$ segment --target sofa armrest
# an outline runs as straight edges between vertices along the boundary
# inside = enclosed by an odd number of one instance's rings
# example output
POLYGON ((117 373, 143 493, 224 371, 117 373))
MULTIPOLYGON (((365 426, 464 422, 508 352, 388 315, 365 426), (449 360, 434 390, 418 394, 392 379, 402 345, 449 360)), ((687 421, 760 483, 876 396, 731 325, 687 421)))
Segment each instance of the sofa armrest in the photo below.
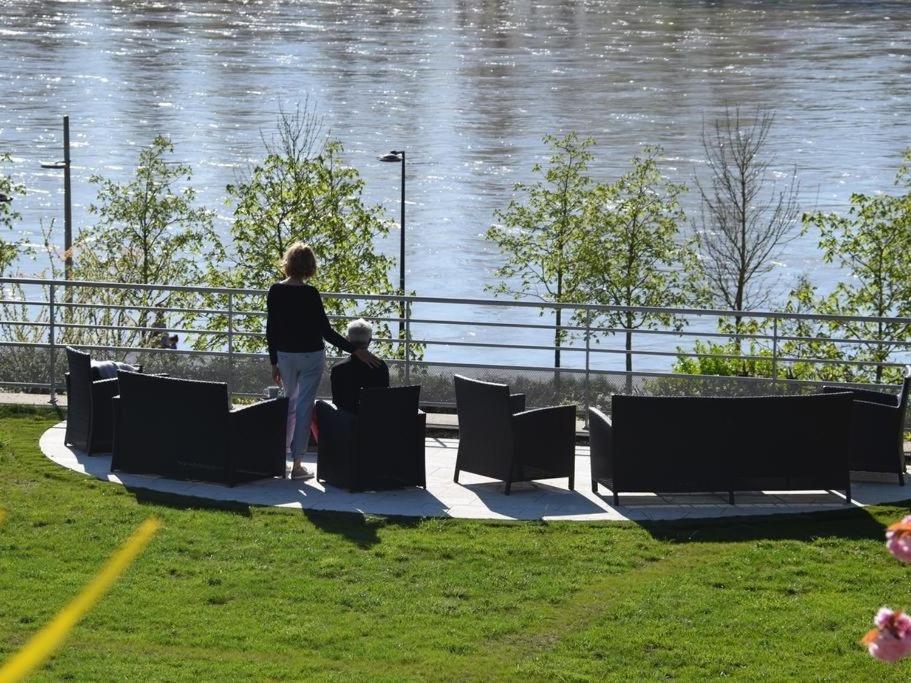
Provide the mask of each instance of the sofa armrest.
POLYGON ((588 413, 589 420, 591 476, 593 491, 597 492, 597 483, 603 483, 613 488, 613 428, 611 418, 595 408, 590 407, 588 413))
POLYGON ((525 394, 517 393, 515 394, 510 394, 509 399, 510 412, 513 414, 517 414, 526 410, 526 398, 525 394))
POLYGON ((852 394, 855 401, 863 401, 893 408, 897 408, 899 399, 897 395, 872 390, 831 386, 823 386, 823 393, 838 393, 849 392, 852 394))

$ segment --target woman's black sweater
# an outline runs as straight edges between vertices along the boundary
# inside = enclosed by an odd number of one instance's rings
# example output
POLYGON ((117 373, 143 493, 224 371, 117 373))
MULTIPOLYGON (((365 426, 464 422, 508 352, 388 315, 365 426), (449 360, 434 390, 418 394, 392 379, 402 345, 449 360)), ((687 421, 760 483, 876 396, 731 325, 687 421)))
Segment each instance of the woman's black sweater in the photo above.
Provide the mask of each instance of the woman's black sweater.
POLYGON ((324 339, 343 351, 351 353, 355 350, 354 346, 331 327, 323 306, 318 290, 314 286, 277 283, 270 287, 267 299, 267 322, 266 335, 270 360, 273 365, 277 365, 277 352, 312 352, 324 349, 324 339))

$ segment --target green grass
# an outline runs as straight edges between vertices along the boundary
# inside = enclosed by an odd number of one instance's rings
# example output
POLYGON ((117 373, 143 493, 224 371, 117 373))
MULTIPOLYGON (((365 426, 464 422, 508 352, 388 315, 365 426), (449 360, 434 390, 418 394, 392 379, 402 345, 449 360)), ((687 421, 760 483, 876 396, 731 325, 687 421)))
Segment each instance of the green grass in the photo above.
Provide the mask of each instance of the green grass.
POLYGON ((147 549, 35 678, 39 680, 488 680, 492 678, 578 680, 708 679, 904 680, 911 676, 911 662, 892 666, 873 661, 857 643, 879 605, 911 606, 910 572, 885 552, 882 527, 908 510, 897 506, 783 518, 649 525, 605 523, 491 523, 456 520, 404 520, 252 508, 205 509, 96 481, 56 467, 39 454, 37 437, 59 417, 47 411, 0 409, 0 505, 10 513, 0 527, 0 661, 18 648, 78 592, 113 551, 145 517, 158 516, 165 525, 147 549))

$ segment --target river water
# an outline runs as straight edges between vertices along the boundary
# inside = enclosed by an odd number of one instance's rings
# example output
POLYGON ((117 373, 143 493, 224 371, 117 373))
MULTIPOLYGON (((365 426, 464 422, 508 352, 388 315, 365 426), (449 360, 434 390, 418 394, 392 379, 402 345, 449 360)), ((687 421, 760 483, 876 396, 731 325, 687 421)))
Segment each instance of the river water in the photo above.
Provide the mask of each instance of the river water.
MULTIPOLYGON (((482 297, 501 256, 482 236, 496 209, 507 205, 514 182, 531 179, 530 167, 546 153, 541 136, 575 130, 598 139, 593 176, 612 179, 624 171, 630 157, 648 143, 664 146, 664 171, 674 180, 691 183, 702 167, 701 129, 728 105, 773 107, 777 117, 768 145, 780 174, 797 165, 804 209, 845 210, 851 193, 889 191, 903 149, 911 144, 911 2, 714 0, 471 2, 458 1, 184 2, 0 0, 0 149, 13 153, 12 174, 28 187, 28 196, 18 201, 23 237, 35 237, 40 219, 62 218, 62 172, 40 169, 39 161, 61 157, 61 115, 71 116, 75 229, 92 222, 86 208, 95 195, 89 175, 127 178, 140 147, 161 132, 173 138, 177 158, 192 165, 201 203, 218 210, 223 229, 229 222, 223 187, 262 153, 261 133, 270 133, 278 111, 310 98, 346 149, 346 157, 365 177, 367 200, 384 204, 392 219, 398 217, 398 166, 377 161, 377 153, 407 149, 407 287, 424 296, 482 297)), ((820 261, 812 232, 791 245, 780 261, 781 288, 804 272, 826 290, 840 274, 820 261)), ((380 249, 397 256, 399 235, 395 229, 380 249)), ((697 205, 690 194, 685 207, 695 216, 697 205)))

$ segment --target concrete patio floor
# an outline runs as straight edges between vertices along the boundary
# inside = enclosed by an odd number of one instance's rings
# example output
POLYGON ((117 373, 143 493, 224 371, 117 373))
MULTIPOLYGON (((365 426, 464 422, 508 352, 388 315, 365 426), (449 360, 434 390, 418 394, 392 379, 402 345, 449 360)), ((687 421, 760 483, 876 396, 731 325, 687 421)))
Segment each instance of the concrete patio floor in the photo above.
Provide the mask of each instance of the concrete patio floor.
MULTIPOLYGON (((350 493, 312 480, 265 479, 233 487, 201 482, 173 480, 155 476, 110 473, 110 454, 88 456, 63 444, 65 422, 48 429, 39 440, 42 453, 59 466, 134 490, 144 490, 221 502, 235 502, 240 504, 401 516, 515 520, 634 520, 638 521, 712 518, 842 510, 846 508, 842 493, 826 491, 738 493, 736 505, 728 505, 726 494, 672 495, 622 494, 620 507, 610 505, 610 492, 601 486, 597 495, 590 490, 589 451, 584 445, 576 448, 576 491, 569 490, 565 479, 513 485, 512 494, 504 495, 502 482, 463 472, 457 485, 452 480, 458 443, 456 439, 430 438, 426 440, 427 489, 350 493)), ((852 482, 853 505, 860 506, 911 499, 911 487, 900 487, 893 482, 884 479, 852 482)), ((310 453, 306 465, 312 470, 315 466, 315 453, 310 453)))

